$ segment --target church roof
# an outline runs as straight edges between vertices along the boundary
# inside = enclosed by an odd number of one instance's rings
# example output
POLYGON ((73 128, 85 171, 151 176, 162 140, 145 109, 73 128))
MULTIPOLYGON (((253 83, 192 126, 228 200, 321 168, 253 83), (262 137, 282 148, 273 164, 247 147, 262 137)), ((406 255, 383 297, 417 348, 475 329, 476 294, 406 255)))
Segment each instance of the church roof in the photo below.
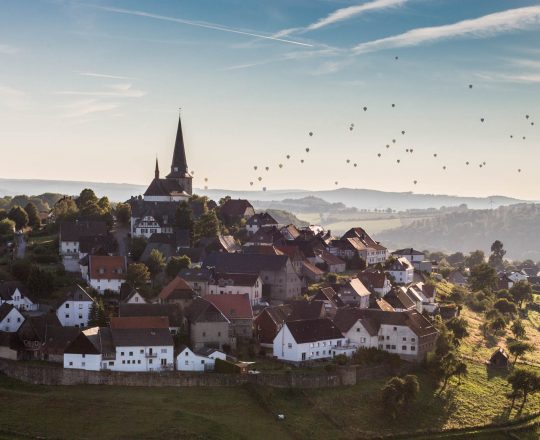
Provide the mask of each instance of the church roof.
POLYGON ((176 180, 168 179, 164 179, 154 178, 144 194, 144 196, 176 196, 183 195, 189 198, 189 194, 185 192, 184 188, 176 180))
POLYGON ((171 167, 171 173, 165 177, 170 178, 175 178, 190 177, 188 170, 186 157, 181 122, 181 117, 179 117, 178 127, 173 156, 171 167))

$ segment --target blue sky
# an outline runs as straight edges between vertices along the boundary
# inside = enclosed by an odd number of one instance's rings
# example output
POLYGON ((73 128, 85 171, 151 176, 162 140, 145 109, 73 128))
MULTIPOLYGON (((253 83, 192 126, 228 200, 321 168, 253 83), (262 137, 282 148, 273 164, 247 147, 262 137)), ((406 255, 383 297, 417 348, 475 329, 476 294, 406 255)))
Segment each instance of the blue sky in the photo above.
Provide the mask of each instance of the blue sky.
POLYGON ((2 148, 2 177, 145 183, 152 179, 156 154, 164 171, 169 167, 180 106, 189 162, 197 187, 241 189, 328 188, 344 187, 471 195, 501 194, 540 200, 540 174, 536 169, 540 159, 540 2, 488 0, 300 0, 292 1, 146 0, 3 0, 0 5, 0 144, 2 148))

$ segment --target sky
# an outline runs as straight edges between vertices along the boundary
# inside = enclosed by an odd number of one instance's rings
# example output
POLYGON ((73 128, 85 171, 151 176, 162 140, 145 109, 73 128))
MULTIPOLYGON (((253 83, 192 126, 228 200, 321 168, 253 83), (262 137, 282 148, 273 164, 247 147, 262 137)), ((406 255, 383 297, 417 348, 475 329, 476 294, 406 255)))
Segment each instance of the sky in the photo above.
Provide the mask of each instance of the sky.
POLYGON ((153 178, 155 157, 165 175, 170 165, 180 107, 188 162, 194 176, 194 186, 243 190, 365 188, 392 191, 483 196, 498 194, 540 201, 540 6, 540 1, 502 0, 167 0, 2 0, 0 7, 0 178, 47 179, 146 184, 153 178))

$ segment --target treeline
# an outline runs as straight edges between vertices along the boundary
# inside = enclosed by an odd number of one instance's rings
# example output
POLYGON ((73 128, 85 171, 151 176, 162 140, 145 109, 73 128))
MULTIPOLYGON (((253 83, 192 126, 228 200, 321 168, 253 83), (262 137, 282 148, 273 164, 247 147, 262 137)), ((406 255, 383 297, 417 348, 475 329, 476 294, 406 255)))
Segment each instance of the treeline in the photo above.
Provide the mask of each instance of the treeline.
POLYGON ((1 197, 0 200, 0 209, 8 211, 15 206, 20 206, 25 207, 29 202, 35 205, 38 211, 49 211, 55 204, 59 200, 64 196, 56 193, 45 193, 40 195, 35 196, 19 195, 13 197, 9 196, 1 197))
POLYGON ((513 259, 531 259, 536 261, 540 260, 540 204, 518 204, 491 210, 466 210, 453 212, 429 219, 417 220, 406 226, 382 232, 376 238, 388 246, 397 248, 413 246, 418 249, 434 249, 449 252, 480 249, 489 252, 491 243, 496 239, 503 241, 508 251, 507 257, 513 259))

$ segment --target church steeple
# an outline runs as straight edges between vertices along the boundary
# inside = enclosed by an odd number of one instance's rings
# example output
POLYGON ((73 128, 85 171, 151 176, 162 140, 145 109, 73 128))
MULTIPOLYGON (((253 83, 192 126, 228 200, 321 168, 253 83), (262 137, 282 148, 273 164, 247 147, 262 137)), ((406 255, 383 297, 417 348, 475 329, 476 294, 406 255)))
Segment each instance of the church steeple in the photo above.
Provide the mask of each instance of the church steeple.
POLYGON ((178 127, 177 132, 174 151, 173 156, 171 167, 171 173, 165 177, 169 178, 183 178, 188 176, 188 170, 185 151, 180 114, 179 116, 178 127))
POLYGON ((160 174, 159 169, 158 160, 156 156, 155 171, 155 179, 159 179, 160 174))

